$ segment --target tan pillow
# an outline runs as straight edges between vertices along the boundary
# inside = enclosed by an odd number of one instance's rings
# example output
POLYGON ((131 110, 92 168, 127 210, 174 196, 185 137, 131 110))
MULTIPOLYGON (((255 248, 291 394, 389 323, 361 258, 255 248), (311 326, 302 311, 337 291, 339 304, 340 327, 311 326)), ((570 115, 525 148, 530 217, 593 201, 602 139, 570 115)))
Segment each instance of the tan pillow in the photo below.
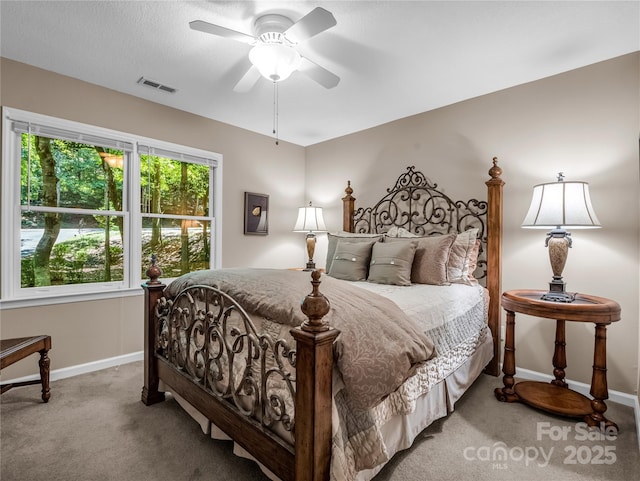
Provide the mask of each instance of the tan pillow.
POLYGON ((411 284, 411 276, 412 266, 417 245, 416 241, 411 242, 401 242, 389 243, 377 242, 373 245, 369 273, 367 280, 376 283, 406 286, 411 284))
POLYGON ((447 265, 449 258, 451 247, 456 237, 455 233, 454 234, 438 235, 416 238, 386 238, 384 242, 391 243, 398 243, 417 242, 416 252, 415 252, 411 275, 411 281, 415 283, 437 285, 450 285, 447 276, 447 265))
POLYGON ((472 228, 457 235, 455 240, 451 246, 447 270, 447 275, 449 282, 470 285, 473 283, 468 280, 470 266, 471 254, 475 246, 478 232, 478 228, 472 228))
POLYGON ((344 240, 346 242, 357 242, 370 241, 374 242, 382 238, 380 234, 372 234, 352 233, 342 231, 334 233, 327 233, 328 240, 327 259, 326 257, 325 272, 330 273, 331 265, 333 261, 336 249, 337 242, 340 240, 344 240))
POLYGON ((376 240, 354 242, 346 239, 341 239, 337 241, 334 255, 328 275, 340 279, 352 281, 362 281, 367 279, 368 268, 371 256, 372 247, 376 240))

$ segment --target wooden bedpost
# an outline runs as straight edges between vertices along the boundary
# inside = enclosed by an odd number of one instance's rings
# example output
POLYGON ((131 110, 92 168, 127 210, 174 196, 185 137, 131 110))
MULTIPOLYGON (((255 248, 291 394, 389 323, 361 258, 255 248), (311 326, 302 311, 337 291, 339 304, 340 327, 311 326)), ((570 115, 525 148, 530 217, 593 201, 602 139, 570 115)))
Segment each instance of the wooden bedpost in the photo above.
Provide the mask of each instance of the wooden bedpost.
POLYGON ((354 226, 353 222, 354 212, 355 198, 352 196, 353 190, 348 180, 348 184, 345 190, 346 196, 342 198, 343 204, 343 230, 347 232, 354 232, 354 226))
POLYGON ((144 383, 141 399, 144 404, 148 406, 165 400, 164 392, 159 392, 158 388, 159 382, 159 378, 157 368, 157 362, 154 355, 156 350, 155 345, 157 330, 156 306, 166 286, 157 279, 162 273, 161 269, 156 265, 156 257, 154 254, 151 259, 151 266, 147 269, 146 273, 150 280, 142 285, 144 292, 144 383))
POLYGON ((330 306, 329 301, 318 291, 321 274, 317 270, 312 272, 312 293, 306 296, 301 307, 308 319, 299 326, 290 331, 297 343, 296 356, 295 439, 295 481, 329 481, 332 438, 332 389, 333 343, 340 332, 321 320, 329 312, 330 306))
POLYGON ((501 302, 502 242, 503 218, 503 200, 502 191, 504 182, 501 178, 502 170, 497 164, 498 159, 494 156, 492 168, 488 171, 491 179, 486 182, 488 192, 487 203, 487 287, 490 297, 488 317, 488 323, 492 332, 494 355, 490 363, 486 366, 485 371, 490 375, 498 376, 500 372, 499 366, 500 359, 501 302))

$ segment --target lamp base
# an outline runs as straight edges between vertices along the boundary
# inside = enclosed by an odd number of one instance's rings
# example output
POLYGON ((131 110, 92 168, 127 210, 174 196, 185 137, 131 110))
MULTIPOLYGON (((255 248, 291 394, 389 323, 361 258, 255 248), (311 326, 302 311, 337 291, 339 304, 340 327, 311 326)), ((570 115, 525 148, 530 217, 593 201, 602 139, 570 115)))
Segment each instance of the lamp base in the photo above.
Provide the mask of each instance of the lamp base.
POLYGON ((559 227, 549 232, 545 243, 548 248, 550 261, 553 273, 553 278, 549 285, 549 291, 540 298, 544 301, 570 303, 575 300, 575 294, 570 294, 565 292, 565 283, 562 278, 562 272, 564 268, 568 254, 568 250, 571 246, 572 242, 569 232, 559 227))
POLYGON ((554 275, 554 279, 549 284, 549 291, 540 297, 545 301, 570 303, 574 301, 577 293, 569 293, 565 292, 565 284, 561 277, 557 279, 554 275))
POLYGON ((309 232, 306 237, 306 243, 308 258, 304 271, 311 271, 315 270, 315 261, 314 263, 313 258, 316 242, 316 237, 313 232, 309 232))
POLYGON ((543 300, 557 302, 570 303, 575 300, 576 294, 574 293, 558 293, 549 291, 540 298, 543 300))

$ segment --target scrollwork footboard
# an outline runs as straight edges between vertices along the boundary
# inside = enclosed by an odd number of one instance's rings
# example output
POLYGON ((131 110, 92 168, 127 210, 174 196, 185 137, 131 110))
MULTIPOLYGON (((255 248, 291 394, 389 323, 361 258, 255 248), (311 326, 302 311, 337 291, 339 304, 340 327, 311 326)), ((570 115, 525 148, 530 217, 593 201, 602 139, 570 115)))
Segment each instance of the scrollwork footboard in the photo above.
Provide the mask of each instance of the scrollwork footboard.
POLYGON ((156 307, 157 331, 156 353, 206 391, 217 398, 231 404, 238 413, 259 423, 263 429, 271 429, 290 444, 294 444, 294 419, 296 350, 291 347, 291 341, 282 338, 276 339, 258 329, 246 311, 231 297, 214 287, 199 285, 188 287, 171 300, 161 296, 156 307))
POLYGON ((142 285, 145 294, 144 325, 144 382, 141 399, 145 405, 150 406, 165 399, 165 394, 159 389, 161 381, 174 393, 179 395, 210 420, 283 481, 325 481, 329 476, 331 452, 331 436, 333 344, 340 331, 327 325, 323 319, 329 309, 329 302, 319 291, 320 273, 316 271, 311 274, 312 292, 304 298, 301 308, 307 319, 299 327, 282 329, 267 325, 268 321, 252 317, 231 297, 215 288, 204 286, 189 287, 171 299, 162 297, 165 285, 157 280, 161 273, 153 258, 150 279, 142 285))

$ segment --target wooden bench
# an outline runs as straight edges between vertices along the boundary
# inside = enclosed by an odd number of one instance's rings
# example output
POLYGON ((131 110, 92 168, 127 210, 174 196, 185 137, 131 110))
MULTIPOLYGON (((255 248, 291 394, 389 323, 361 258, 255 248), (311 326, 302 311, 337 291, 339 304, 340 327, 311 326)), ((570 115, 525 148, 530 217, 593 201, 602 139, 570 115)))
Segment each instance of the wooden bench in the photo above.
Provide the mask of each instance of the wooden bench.
POLYGON ((50 375, 50 360, 48 356, 48 352, 51 348, 51 337, 47 335, 42 335, 38 336, 0 340, 0 370, 36 352, 40 353, 39 365, 40 369, 40 380, 35 380, 2 384, 0 387, 0 394, 4 393, 10 389, 16 387, 37 384, 42 384, 42 399, 44 403, 48 402, 50 395, 49 379, 50 375))

